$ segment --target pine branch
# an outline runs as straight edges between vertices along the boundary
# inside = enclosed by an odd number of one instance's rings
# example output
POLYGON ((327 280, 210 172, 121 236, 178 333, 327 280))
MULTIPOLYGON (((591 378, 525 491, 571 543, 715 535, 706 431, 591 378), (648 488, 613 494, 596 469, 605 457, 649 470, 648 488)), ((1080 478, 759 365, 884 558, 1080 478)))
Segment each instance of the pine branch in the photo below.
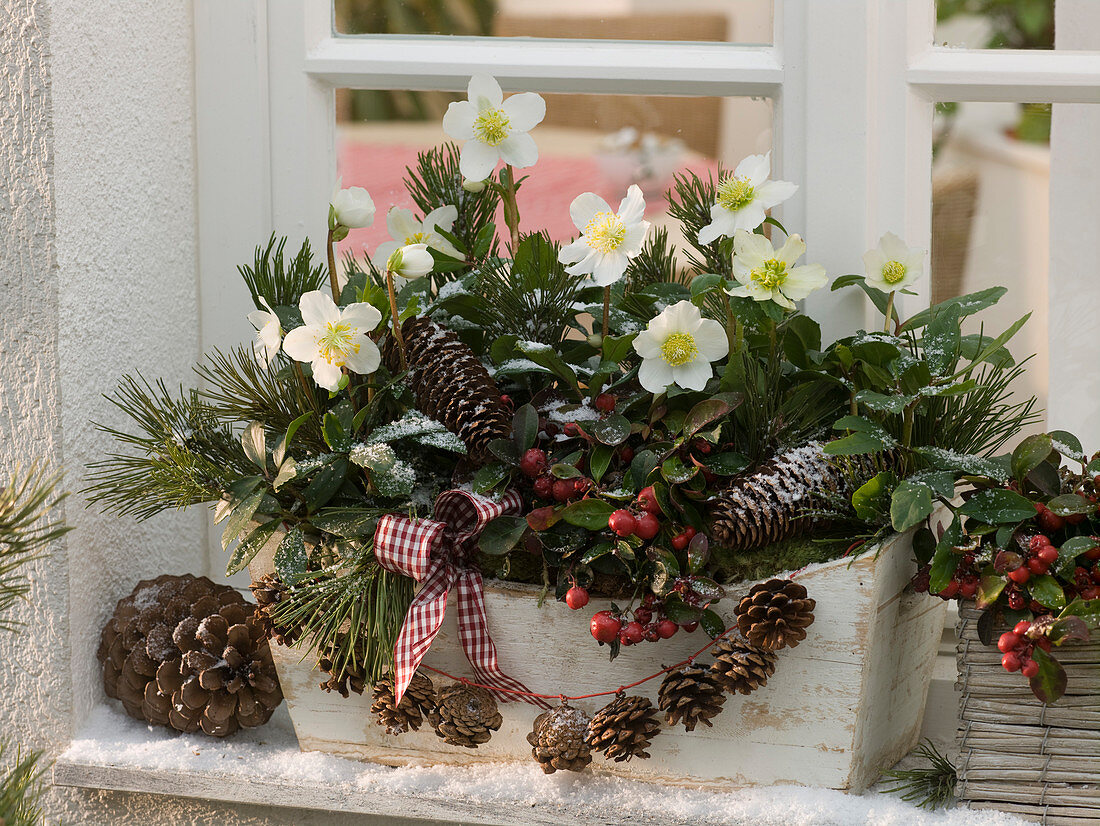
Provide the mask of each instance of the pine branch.
POLYGON ((46 769, 40 763, 42 753, 38 751, 24 751, 18 747, 11 756, 12 747, 7 741, 0 741, 0 824, 7 826, 39 826, 43 821, 43 812, 40 803, 44 790, 42 779, 46 769))
POLYGON ((662 227, 657 229, 645 244, 640 254, 631 260, 625 274, 626 293, 638 292, 651 284, 677 282, 686 283, 689 279, 686 272, 680 270, 675 254, 675 248, 669 241, 667 229, 662 227))
POLYGON ((89 485, 81 491, 91 503, 117 515, 133 515, 142 520, 168 509, 179 509, 193 504, 217 501, 235 480, 255 472, 230 426, 219 423, 212 408, 203 402, 197 391, 180 388, 174 396, 160 380, 154 386, 140 377, 126 377, 108 400, 129 417, 136 430, 130 431, 97 424, 97 429, 112 436, 120 445, 134 449, 134 453, 114 453, 89 464, 89 485))
POLYGON ((485 300, 484 327, 491 340, 506 334, 515 335, 521 339, 553 344, 560 342, 574 315, 573 307, 581 288, 581 280, 567 273, 563 264, 558 261, 559 246, 542 233, 526 235, 517 248, 513 262, 497 258, 489 259, 477 274, 477 290, 485 300))
POLYGON ((953 798, 957 782, 957 770, 949 759, 938 750, 931 740, 927 740, 914 750, 914 754, 928 762, 927 766, 909 770, 888 770, 883 774, 896 783, 891 787, 882 789, 882 793, 893 793, 902 792, 901 799, 914 804, 921 808, 933 809, 947 805, 953 798))
MULTIPOLYGON (((711 222, 710 208, 717 202, 717 182, 711 173, 705 182, 694 173, 686 172, 675 175, 673 189, 666 194, 669 205, 669 212, 680 224, 683 235, 696 252, 687 251, 689 264, 697 271, 715 273, 732 278, 732 269, 733 240, 729 238, 721 238, 708 245, 703 245, 698 242, 699 231, 711 222)), ((722 179, 723 171, 719 167, 718 179, 722 179)))
POLYGON ((66 533, 70 529, 59 521, 46 521, 48 512, 61 502, 66 494, 54 495, 62 474, 49 474, 42 468, 33 465, 24 475, 18 469, 0 490, 0 630, 16 632, 21 625, 4 617, 18 600, 23 598, 29 592, 29 582, 19 570, 31 562, 42 557, 42 552, 49 543, 66 533))
POLYGON ((265 248, 256 247, 253 266, 243 265, 237 268, 249 289, 256 309, 265 309, 259 300, 262 296, 272 306, 297 306, 302 294, 313 290, 322 289, 327 284, 327 274, 323 264, 313 265, 309 239, 305 239, 298 253, 288 262, 284 261, 284 249, 287 242, 287 237, 280 238, 276 244, 276 237, 273 232, 265 248))

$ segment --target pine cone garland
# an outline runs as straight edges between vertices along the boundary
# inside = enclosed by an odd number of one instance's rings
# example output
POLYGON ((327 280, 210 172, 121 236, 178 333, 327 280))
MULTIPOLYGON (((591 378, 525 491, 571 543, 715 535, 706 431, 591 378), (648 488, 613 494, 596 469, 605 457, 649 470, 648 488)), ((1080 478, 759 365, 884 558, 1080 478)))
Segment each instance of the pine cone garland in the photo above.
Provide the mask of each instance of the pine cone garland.
MULTIPOLYGON (((472 461, 481 464, 491 459, 487 444, 495 439, 507 437, 511 431, 511 415, 499 389, 486 368, 468 345, 461 341, 457 335, 425 317, 411 317, 402 324, 402 332, 409 371, 407 381, 415 396, 418 410, 441 423, 462 440, 472 461)), ((383 357, 392 373, 400 369, 400 352, 392 333, 386 340, 383 349, 383 357)))
POLYGON ((779 454, 760 470, 748 476, 736 479, 730 487, 717 493, 710 501, 711 535, 717 544, 732 551, 742 551, 758 549, 783 539, 799 535, 815 526, 815 519, 804 515, 808 511, 827 506, 829 498, 845 492, 849 474, 823 453, 821 443, 814 441, 779 454))
POLYGON ((721 639, 711 653, 715 660, 711 666, 711 671, 718 683, 730 694, 738 693, 746 695, 766 684, 767 680, 774 672, 777 658, 775 652, 738 640, 727 639, 721 639))
POLYGON ((434 708, 435 704, 435 687, 430 678, 416 671, 399 704, 395 702, 394 677, 392 673, 385 676, 374 684, 371 712, 378 716, 378 721, 390 734, 395 735, 412 730, 416 731, 434 708))
POLYGON ((287 588, 278 575, 273 573, 264 575, 258 580, 252 582, 250 589, 256 601, 255 616, 264 628, 267 637, 284 646, 292 646, 298 638, 300 629, 275 623, 272 617, 279 604, 287 596, 287 588))
POLYGON ((808 598, 805 587, 791 580, 773 579, 767 582, 755 585, 740 602, 737 609, 737 621, 740 632, 750 644, 775 651, 787 646, 796 647, 806 636, 806 630, 814 621, 815 600, 808 598))
POLYGON ((106 694, 121 700, 126 711, 135 718, 187 732, 203 731, 214 736, 226 736, 241 727, 257 726, 267 721, 282 699, 263 624, 252 616, 249 605, 234 588, 216 584, 204 577, 166 575, 138 583, 131 595, 121 600, 103 631, 98 655, 103 667, 106 694))
POLYGON ((709 667, 695 664, 689 664, 667 674, 660 687, 658 702, 659 708, 666 713, 666 723, 671 726, 682 722, 686 731, 692 732, 699 722, 712 727, 710 719, 721 711, 726 698, 722 685, 709 667))
POLYGON ((590 718, 581 710, 565 704, 544 712, 536 717, 531 731, 526 738, 532 746, 532 755, 546 774, 551 774, 558 770, 583 771, 592 760, 591 751, 586 739, 590 718))
POLYGON ((438 692, 436 705, 427 718, 438 736, 448 744, 468 748, 476 748, 490 739, 493 731, 499 730, 503 721, 494 698, 486 689, 456 682, 443 688, 438 692))
POLYGON ((621 695, 597 713, 589 724, 586 739, 591 750, 602 752, 606 758, 619 762, 627 761, 634 757, 645 759, 650 757, 647 751, 653 738, 660 730, 660 725, 656 719, 656 711, 650 701, 645 697, 621 695))

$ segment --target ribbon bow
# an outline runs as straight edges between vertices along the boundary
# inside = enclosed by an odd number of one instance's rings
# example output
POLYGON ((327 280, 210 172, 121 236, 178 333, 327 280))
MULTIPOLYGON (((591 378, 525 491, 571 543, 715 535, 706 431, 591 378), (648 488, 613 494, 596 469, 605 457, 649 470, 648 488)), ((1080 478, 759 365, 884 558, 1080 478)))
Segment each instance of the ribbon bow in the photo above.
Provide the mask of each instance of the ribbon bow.
MULTIPOLYGON (((396 514, 387 514, 379 520, 375 533, 374 552, 379 564, 390 571, 411 577, 423 585, 411 603, 395 646, 395 702, 400 702, 414 674, 441 628, 450 589, 457 588, 458 625, 460 642, 478 681, 486 686, 530 693, 522 683, 504 674, 498 666, 496 648, 488 631, 481 573, 467 564, 476 549, 478 537, 489 522, 501 515, 520 513, 523 501, 517 491, 509 491, 499 502, 465 491, 455 489, 441 493, 435 502, 434 519, 413 520, 396 514)), ((519 697, 543 708, 550 707, 540 698, 519 697)), ((518 696, 494 691, 501 701, 515 700, 518 696)))

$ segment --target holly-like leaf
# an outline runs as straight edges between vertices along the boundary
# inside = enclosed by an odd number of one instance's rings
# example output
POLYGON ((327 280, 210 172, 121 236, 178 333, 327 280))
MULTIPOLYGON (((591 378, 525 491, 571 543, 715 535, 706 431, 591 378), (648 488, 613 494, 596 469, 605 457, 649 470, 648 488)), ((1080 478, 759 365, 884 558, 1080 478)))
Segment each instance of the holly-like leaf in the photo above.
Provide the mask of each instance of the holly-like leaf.
POLYGON ((510 468, 502 463, 498 462, 493 462, 478 469, 475 473, 471 483, 472 488, 475 493, 482 495, 486 494, 495 489, 511 477, 510 468))
POLYGON ((1028 583, 1028 587, 1033 598, 1046 607, 1054 609, 1063 608, 1066 604, 1065 594, 1057 579, 1048 574, 1032 577, 1028 583))
POLYGON ((306 574, 308 557, 301 528, 295 526, 282 540, 274 556, 274 563, 275 571, 285 584, 295 584, 306 574))
POLYGON ((648 476, 660 463, 658 455, 650 450, 643 450, 636 453, 631 463, 629 475, 635 492, 645 486, 648 476))
POLYGON ((716 639, 726 630, 724 622, 718 614, 710 609, 705 609, 702 613, 699 621, 702 628, 712 639, 716 639))
POLYGON ((481 534, 478 542, 480 550, 484 553, 491 556, 497 556, 505 554, 514 548, 528 528, 527 519, 521 516, 503 515, 491 520, 481 534))
POLYGON ((1075 493, 1070 493, 1058 496, 1052 499, 1047 503, 1047 507, 1056 514, 1063 517, 1080 514, 1094 514, 1097 510, 1097 504, 1075 493))
POLYGON ((666 616, 675 623, 680 624, 684 624, 692 622, 697 622, 701 619, 703 611, 699 608, 687 605, 677 593, 672 593, 666 598, 664 608, 666 616))
POLYGON ((251 493, 233 509, 226 523, 221 540, 223 550, 227 550, 233 541, 237 539, 249 524, 256 512, 266 492, 263 487, 251 493))
POLYGON ((614 447, 625 441, 629 437, 631 430, 630 422, 623 415, 613 414, 606 418, 592 423, 589 428, 591 435, 603 444, 614 447))
POLYGON ((1032 652, 1032 658, 1039 666, 1039 672, 1029 680, 1032 693, 1042 702, 1048 704, 1054 703, 1064 695, 1068 682, 1068 678, 1064 667, 1055 659, 1041 648, 1035 647, 1032 652))
POLYGON ((1053 449, 1052 438, 1047 434, 1034 434, 1022 440, 1012 453, 1011 464, 1013 477, 1020 481, 1025 480, 1030 472, 1047 459, 1053 449))
POLYGON ((638 333, 632 333, 627 335, 617 336, 604 336, 602 347, 602 360, 618 363, 625 361, 628 356, 633 352, 632 344, 638 333))
POLYGON ((595 445, 589 458, 589 468, 593 479, 597 484, 601 480, 609 465, 613 454, 612 449, 605 445, 595 445))
POLYGON ((702 464, 710 472, 720 476, 733 476, 743 471, 749 466, 749 459, 744 455, 730 450, 707 458, 702 464))
POLYGON ((1048 434, 1052 442, 1053 449, 1063 456, 1074 461, 1084 463, 1087 459, 1080 441, 1077 437, 1067 431, 1055 430, 1048 434))
POLYGON ((537 412, 531 404, 524 404, 517 409, 513 416, 513 440, 519 455, 535 445, 537 439, 539 419, 537 412))
POLYGON ((969 475, 986 477, 999 482, 1007 481, 1009 473, 1008 464, 997 459, 992 459, 970 454, 962 454, 936 447, 924 446, 917 446, 914 451, 929 461, 932 466, 937 469, 954 471, 969 475))
POLYGON ((960 325, 960 311, 958 305, 949 305, 938 309, 933 308, 933 315, 925 331, 923 342, 923 356, 933 376, 945 375, 953 369, 958 360, 961 336, 960 325))
POLYGON ((674 455, 663 462, 661 469, 662 476, 671 484, 682 484, 693 478, 698 472, 698 468, 693 465, 685 465, 678 455, 674 455))
POLYGON ((310 518, 310 523, 317 529, 348 539, 357 539, 373 535, 377 524, 378 514, 376 510, 350 507, 331 507, 324 508, 310 518))
POLYGON ((346 457, 341 456, 319 469, 308 486, 303 490, 301 495, 310 513, 316 512, 332 498, 344 483, 350 464, 346 457))
POLYGON ((275 518, 257 527, 243 540, 235 548, 227 566, 226 575, 230 576, 244 569, 271 537, 281 524, 281 518, 275 518))
POLYGON ((896 394, 889 395, 869 390, 861 390, 856 394, 855 401, 873 411, 890 413, 896 415, 902 413, 907 405, 914 401, 916 397, 896 394))
POLYGON ((351 438, 338 417, 333 412, 326 412, 322 422, 322 428, 324 439, 329 448, 336 452, 347 452, 351 445, 351 438))
POLYGON ((572 503, 561 512, 561 518, 567 523, 593 531, 598 531, 608 528, 608 518, 615 509, 612 505, 600 499, 585 499, 572 503))
POLYGON ((978 492, 959 508, 958 512, 963 515, 972 517, 988 524, 1011 524, 1035 517, 1035 508, 1032 502, 1014 491, 1002 489, 986 489, 978 492))
POLYGON ((559 479, 564 479, 579 478, 583 475, 576 467, 571 464, 559 463, 555 463, 550 470, 552 476, 559 479))
POLYGON ((925 520, 932 512, 933 508, 932 491, 928 486, 908 480, 904 480, 894 490, 891 499, 890 511, 892 527, 897 531, 903 532, 925 520))

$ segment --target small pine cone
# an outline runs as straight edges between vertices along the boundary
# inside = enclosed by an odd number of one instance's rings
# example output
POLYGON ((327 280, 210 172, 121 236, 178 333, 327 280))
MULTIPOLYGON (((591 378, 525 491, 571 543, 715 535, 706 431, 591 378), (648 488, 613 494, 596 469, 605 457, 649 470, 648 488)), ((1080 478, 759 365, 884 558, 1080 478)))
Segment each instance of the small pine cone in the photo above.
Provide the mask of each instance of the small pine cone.
POLYGON ((773 579, 763 583, 755 585, 740 602, 737 609, 737 621, 740 632, 750 644, 777 651, 787 646, 796 647, 806 636, 806 630, 814 621, 815 600, 808 598, 805 587, 791 580, 773 579))
POLYGON ((719 546, 732 551, 744 551, 762 548, 777 541, 802 534, 815 526, 815 519, 804 515, 808 511, 828 506, 830 498, 841 494, 847 489, 851 471, 840 466, 823 452, 821 443, 813 441, 777 455, 757 472, 735 479, 729 487, 715 494, 710 501, 711 536, 719 546))
POLYGON ((668 673, 662 682, 659 692, 658 704, 660 709, 666 712, 666 723, 671 726, 682 722, 686 731, 692 731, 699 722, 712 727, 710 719, 721 711, 726 698, 722 685, 707 666, 689 664, 677 670, 668 673))
POLYGON ((546 774, 551 774, 558 770, 583 771, 592 760, 591 750, 586 740, 586 736, 590 718, 581 710, 565 704, 542 713, 535 719, 532 730, 526 738, 532 746, 532 755, 546 774))
MULTIPOLYGON (((427 317, 411 317, 402 324, 402 332, 409 371, 407 381, 415 396, 418 410, 438 421, 463 441, 472 462, 482 464, 492 459, 487 445, 495 439, 507 437, 511 431, 511 415, 498 387, 484 365, 469 346, 460 340, 454 332, 441 327, 427 317)), ((384 341, 383 357, 391 372, 400 370, 400 351, 392 334, 384 341)))
POLYGON ((318 685, 327 692, 335 691, 345 698, 349 697, 352 691, 362 695, 367 685, 364 664, 366 660, 365 645, 361 639, 356 641, 357 655, 353 660, 348 660, 343 668, 337 672, 335 661, 336 648, 343 644, 345 638, 341 637, 335 646, 322 645, 319 650, 318 663, 319 670, 328 675, 327 679, 318 685))
POLYGON ((435 705, 435 688, 430 678, 416 671, 413 676, 399 705, 395 702, 394 677, 392 673, 385 676, 374 684, 371 712, 377 715, 379 724, 386 728, 388 733, 396 735, 412 730, 417 731, 435 705))
POLYGON ((279 604, 287 596, 287 587, 277 574, 265 574, 258 580, 252 582, 250 588, 257 603, 255 611, 256 618, 262 625, 269 640, 273 640, 283 646, 292 646, 299 636, 300 629, 275 623, 271 617, 279 604))
POLYGON ((493 731, 499 730, 503 721, 494 698, 488 690, 475 686, 457 683, 443 687, 438 693, 435 708, 429 713, 428 720, 438 735, 448 744, 468 748, 476 748, 490 739, 493 731))
POLYGON ((656 711, 650 701, 645 697, 621 695, 595 715, 589 725, 586 738, 590 748, 603 753, 606 758, 619 762, 627 761, 634 757, 645 759, 650 757, 647 751, 653 738, 660 730, 660 725, 656 719, 656 711))
POLYGON ((711 653, 715 660, 711 666, 711 672, 722 687, 731 694, 738 693, 747 695, 756 689, 765 685, 768 679, 774 672, 777 658, 775 652, 738 640, 727 639, 721 639, 711 653))

